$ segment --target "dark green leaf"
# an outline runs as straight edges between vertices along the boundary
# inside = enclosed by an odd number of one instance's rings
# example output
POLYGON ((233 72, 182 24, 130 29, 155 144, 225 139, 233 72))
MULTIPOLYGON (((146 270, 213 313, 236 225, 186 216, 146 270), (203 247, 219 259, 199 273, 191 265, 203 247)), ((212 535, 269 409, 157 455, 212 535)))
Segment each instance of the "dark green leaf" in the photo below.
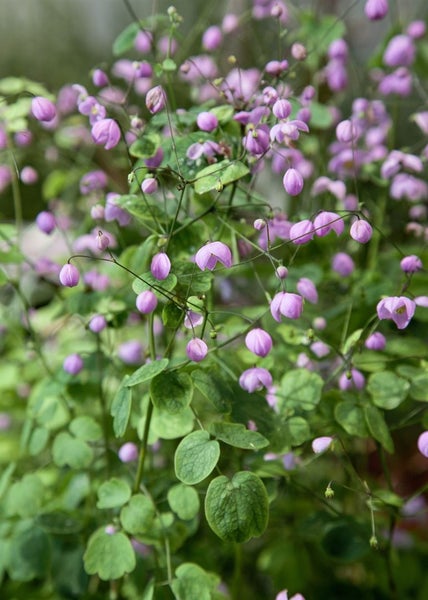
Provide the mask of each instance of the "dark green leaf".
POLYGON ((246 429, 245 425, 233 423, 213 423, 210 429, 211 434, 218 439, 232 446, 243 449, 258 450, 269 445, 269 441, 258 432, 246 429))
POLYGON ((366 405, 364 408, 364 414, 369 431, 375 440, 381 443, 384 448, 390 453, 394 453, 394 445, 382 412, 372 405, 366 405))
POLYGON ((11 579, 18 581, 29 581, 36 578, 42 579, 48 575, 50 563, 51 547, 49 537, 41 527, 33 526, 22 531, 12 538, 9 551, 9 564, 8 569, 11 579))
POLYGON ((351 435, 354 435, 362 437, 368 437, 368 430, 366 424, 365 417, 363 409, 351 400, 345 400, 336 405, 334 413, 336 421, 342 426, 345 431, 351 435))
POLYGON ((220 457, 220 447, 218 442, 210 439, 208 432, 202 430, 193 432, 188 435, 181 441, 176 450, 174 460, 176 477, 184 483, 190 485, 198 483, 207 477, 214 469, 220 457))
POLYGON ((289 411, 290 409, 310 411, 314 409, 321 399, 321 395, 323 384, 322 378, 317 374, 304 369, 296 369, 288 371, 281 381, 281 392, 278 404, 280 411, 289 411))
POLYGON ((198 194, 203 194, 212 190, 220 191, 224 186, 240 179, 249 173, 248 167, 239 161, 230 162, 229 160, 225 160, 208 166, 198 172, 194 182, 195 192, 198 194))
POLYGON ((128 377, 125 383, 126 387, 131 387, 152 379, 161 372, 165 370, 169 363, 169 359, 164 358, 162 359, 156 360, 145 364, 141 367, 136 370, 133 374, 128 377))
POLYGON ((111 414, 113 418, 113 429, 116 437, 122 437, 126 431, 131 411, 132 401, 132 390, 126 386, 129 378, 127 375, 114 396, 111 407, 111 414))
POLYGON ((154 405, 161 410, 169 412, 172 414, 177 413, 189 405, 192 399, 193 391, 192 381, 189 375, 185 372, 171 371, 156 376, 151 380, 150 389, 150 394, 154 405))

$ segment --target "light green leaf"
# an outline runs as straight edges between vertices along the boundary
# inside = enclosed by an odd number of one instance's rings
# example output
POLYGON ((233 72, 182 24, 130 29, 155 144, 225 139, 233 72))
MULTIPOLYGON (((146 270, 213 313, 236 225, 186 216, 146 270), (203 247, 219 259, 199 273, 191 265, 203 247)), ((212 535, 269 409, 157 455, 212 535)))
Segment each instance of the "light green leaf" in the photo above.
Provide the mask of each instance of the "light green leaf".
POLYGON ((165 370, 168 365, 170 359, 165 358, 153 361, 145 364, 139 368, 131 375, 127 378, 126 383, 126 387, 131 387, 150 380, 161 372, 165 370))
POLYGON ((297 446, 302 444, 310 438, 311 434, 308 422, 303 418, 298 416, 294 416, 287 420, 287 426, 290 434, 291 440, 291 445, 297 446))
POLYGON ((410 396, 415 400, 428 402, 428 372, 422 372, 411 379, 410 386, 410 396))
POLYGON ((205 571, 198 565, 191 563, 184 563, 177 568, 175 573, 176 577, 172 582, 171 587, 176 600, 213 600, 213 593, 220 583, 220 579, 215 575, 210 574, 205 571))
POLYGON ((100 485, 97 493, 98 497, 97 508, 103 509, 121 507, 131 498, 131 488, 126 482, 117 478, 112 478, 100 485))
POLYGON ((151 157, 155 154, 157 150, 160 145, 160 136, 154 132, 150 134, 145 134, 140 138, 133 142, 130 147, 129 150, 130 155, 139 158, 147 158, 151 157))
POLYGON ((334 413, 336 421, 340 424, 347 433, 361 437, 368 437, 369 434, 367 428, 363 409, 351 400, 345 400, 336 405, 334 413))
POLYGON ((67 466, 77 469, 87 468, 91 464, 93 457, 93 450, 87 443, 82 440, 74 438, 67 432, 60 432, 55 438, 52 449, 53 459, 56 465, 60 467, 67 466))
POLYGON ((382 371, 370 375, 367 386, 367 390, 372 396, 374 404, 380 408, 391 410, 397 407, 406 399, 410 386, 409 382, 390 371, 382 371))
POLYGON ((46 428, 40 427, 35 427, 31 434, 28 444, 28 450, 31 456, 35 456, 41 452, 45 449, 49 439, 49 432, 46 428))
POLYGON ((102 429, 100 425, 91 417, 87 416, 81 416, 76 418, 71 422, 69 427, 71 432, 76 438, 81 439, 85 441, 96 441, 102 438, 102 429))
POLYGON ((106 581, 118 579, 124 575, 133 571, 136 565, 135 553, 130 541, 126 535, 121 532, 108 535, 103 528, 96 531, 90 538, 83 559, 86 572, 90 575, 98 575, 102 580, 106 581))
POLYGON ((148 531, 152 524, 155 514, 155 508, 152 501, 142 494, 138 494, 131 497, 129 504, 123 507, 120 514, 120 520, 123 527, 130 534, 134 535, 148 531))
POLYGON ((23 476, 21 480, 14 483, 9 489, 6 498, 6 510, 9 515, 17 515, 23 518, 35 516, 39 513, 44 500, 44 485, 36 474, 30 473, 23 476))
POLYGON ((213 423, 210 429, 211 434, 218 439, 232 446, 243 449, 258 450, 269 445, 269 440, 259 433, 255 431, 248 430, 243 424, 231 423, 213 423))
POLYGON ((141 275, 141 279, 135 279, 132 286, 134 292, 137 294, 150 289, 159 299, 164 301, 172 296, 167 292, 171 292, 177 286, 177 277, 172 272, 162 281, 157 280, 150 272, 146 272, 141 275))
POLYGON ((132 401, 132 390, 127 386, 128 376, 125 377, 114 397, 111 406, 111 414, 113 418, 113 427, 114 433, 117 438, 122 437, 126 431, 131 411, 132 401))
POLYGON ((151 380, 150 389, 150 394, 154 405, 161 410, 174 414, 179 412, 191 403, 193 392, 193 386, 191 378, 187 373, 178 371, 171 371, 156 376, 151 380))
POLYGON ((198 483, 207 477, 214 469, 220 457, 220 447, 218 442, 210 439, 208 432, 199 430, 191 433, 184 438, 177 447, 174 460, 175 466, 175 472, 178 479, 184 483, 190 485, 198 483))
POLYGON ((317 374, 304 369, 294 369, 286 373, 281 381, 281 392, 279 396, 278 406, 281 412, 283 411, 287 412, 291 409, 310 411, 314 409, 320 401, 323 384, 322 378, 317 374))
POLYGON ((247 471, 242 471, 235 474, 231 480, 224 476, 216 477, 209 485, 205 501, 205 512, 208 523, 213 531, 223 540, 241 543, 247 541, 253 537, 261 535, 267 526, 268 518, 268 496, 262 480, 256 475, 247 471))
POLYGON ((176 484, 168 490, 167 499, 172 511, 181 519, 186 520, 192 519, 199 513, 200 503, 198 493, 194 488, 183 484, 176 484))
POLYGON ((151 425, 151 429, 154 435, 162 439, 174 439, 181 438, 191 432, 194 426, 194 415, 191 408, 187 407, 173 414, 166 410, 164 410, 154 407, 151 425))
POLYGON ((249 173, 248 167, 239 161, 230 162, 229 160, 224 160, 208 166, 198 172, 194 182, 195 192, 198 194, 203 194, 212 190, 216 190, 220 191, 226 185, 240 179, 249 173))
POLYGON ((132 49, 134 45, 135 39, 140 29, 139 23, 133 22, 123 30, 116 38, 113 43, 112 49, 114 56, 118 56, 132 49))
POLYGON ((21 531, 12 538, 9 549, 9 560, 8 571, 12 580, 19 581, 30 581, 37 578, 41 580, 47 576, 50 568, 51 545, 49 537, 44 530, 40 527, 34 525, 29 528, 21 531))
POLYGON ((384 448, 390 453, 394 453, 394 446, 393 441, 383 415, 375 406, 367 405, 364 408, 365 419, 369 430, 374 439, 381 443, 384 448))
POLYGON ((162 61, 162 67, 163 71, 168 72, 174 72, 177 70, 177 66, 173 59, 169 58, 167 58, 162 61))

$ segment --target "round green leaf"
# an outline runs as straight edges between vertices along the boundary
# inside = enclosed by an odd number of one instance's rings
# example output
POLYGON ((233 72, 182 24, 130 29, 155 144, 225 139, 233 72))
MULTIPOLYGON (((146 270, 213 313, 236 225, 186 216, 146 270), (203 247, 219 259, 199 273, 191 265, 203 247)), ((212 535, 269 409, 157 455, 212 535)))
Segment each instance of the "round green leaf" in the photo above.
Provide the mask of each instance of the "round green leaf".
POLYGON ((102 438, 102 429, 100 425, 91 417, 87 416, 82 416, 76 418, 71 422, 69 427, 71 432, 76 436, 74 437, 81 439, 85 441, 96 441, 102 438))
POLYGON ((163 439, 174 439, 181 438, 191 432, 194 426, 194 415, 191 409, 187 407, 173 414, 165 410, 159 409, 155 407, 153 413, 151 424, 151 430, 156 437, 163 439))
POLYGON ((267 526, 268 516, 268 496, 262 480, 255 474, 246 471, 242 471, 235 474, 231 480, 224 476, 220 476, 212 480, 208 488, 205 503, 205 512, 208 523, 212 530, 223 540, 241 543, 247 541, 251 538, 262 534, 267 526))
POLYGON ((219 443, 215 440, 210 440, 208 431, 195 431, 186 436, 180 443, 177 448, 175 454, 175 472, 178 479, 184 483, 190 485, 198 483, 207 477, 215 467, 220 457, 220 448, 219 443))
POLYGON ((195 517, 198 513, 200 506, 199 496, 196 490, 192 487, 182 484, 177 484, 169 489, 167 497, 170 506, 172 510, 180 519, 189 520, 195 517))
POLYGON ((394 453, 394 446, 392 438, 382 413, 375 406, 367 405, 364 408, 364 413, 367 425, 370 432, 374 439, 381 443, 384 448, 390 453, 394 453))
POLYGON ((193 391, 193 386, 191 378, 187 373, 178 371, 171 371, 157 376, 152 379, 150 386, 150 392, 153 403, 159 409, 164 410, 172 414, 177 413, 189 405, 192 399, 193 391))
POLYGON ((124 575, 133 571, 136 565, 135 553, 130 541, 124 533, 120 532, 112 534, 106 533, 104 529, 98 529, 90 538, 83 558, 86 572, 91 575, 97 574, 104 581, 118 579, 124 575))
POLYGON ((396 408, 405 400, 410 387, 409 382, 390 371, 383 371, 381 372, 373 373, 368 380, 367 389, 373 399, 374 404, 380 408, 388 410, 396 408))
POLYGON ((21 480, 14 483, 9 489, 6 498, 6 510, 9 515, 18 515, 23 518, 34 516, 38 514, 43 503, 45 490, 42 482, 36 474, 30 473, 23 476, 21 480))
POLYGON ((97 493, 98 497, 97 508, 103 509, 123 506, 128 501, 131 496, 131 488, 127 483, 117 478, 112 478, 100 485, 97 493))
POLYGON ((93 449, 84 441, 73 437, 67 432, 61 432, 56 437, 54 441, 52 451, 53 455, 53 459, 57 466, 68 466, 72 468, 79 469, 88 467, 91 463, 93 458, 93 449))
POLYGON ((290 409, 310 411, 314 409, 321 399, 321 395, 323 384, 322 378, 317 374, 304 369, 295 369, 288 372, 281 380, 281 392, 278 403, 279 409, 288 411, 290 409))
POLYGON ((171 585, 172 590, 175 598, 183 600, 210 600, 214 598, 214 593, 220 582, 219 578, 215 575, 206 572, 199 566, 193 563, 184 563, 176 569, 176 576, 171 585))
POLYGON ((291 443, 294 447, 302 444, 309 439, 310 439, 311 435, 309 425, 305 419, 301 417, 292 417, 287 421, 287 425, 291 438, 291 443))
POLYGON ((153 361, 145 364, 139 368, 131 375, 127 379, 125 383, 126 387, 131 387, 144 382, 150 380, 154 377, 160 373, 165 370, 168 365, 169 361, 166 357, 162 359, 153 361))
POLYGON ((155 515, 155 509, 152 501, 142 494, 138 494, 131 497, 128 505, 123 507, 120 514, 120 520, 123 527, 126 531, 133 535, 145 532, 150 529, 155 515))
POLYGON ((262 435, 256 431, 248 430, 243 424, 231 423, 214 423, 210 430, 212 435, 218 439, 232 446, 243 449, 258 450, 269 445, 269 441, 262 435))
POLYGON ((369 434, 367 428, 363 409, 351 400, 345 400, 336 405, 334 413, 336 421, 340 424, 347 433, 361 437, 368 437, 369 434))
POLYGON ((411 379, 410 385, 410 394, 413 399, 420 401, 428 401, 428 372, 423 372, 411 379))

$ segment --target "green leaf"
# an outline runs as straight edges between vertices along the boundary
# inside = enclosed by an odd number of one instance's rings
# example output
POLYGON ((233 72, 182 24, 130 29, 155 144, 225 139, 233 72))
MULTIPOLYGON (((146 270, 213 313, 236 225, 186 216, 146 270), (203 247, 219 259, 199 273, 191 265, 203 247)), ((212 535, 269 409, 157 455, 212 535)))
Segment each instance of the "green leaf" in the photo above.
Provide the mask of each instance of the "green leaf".
POLYGON ((129 150, 130 155, 139 158, 147 158, 151 157, 155 154, 157 150, 160 145, 160 135, 153 133, 149 134, 145 134, 140 138, 133 142, 130 147, 129 150))
POLYGON ((183 319, 184 314, 183 309, 174 302, 169 302, 163 307, 162 314, 162 321, 165 327, 174 328, 178 327, 183 319))
POLYGON ((60 432, 55 438, 52 449, 53 459, 56 465, 60 467, 67 466, 77 469, 86 468, 91 464, 93 457, 93 450, 87 443, 82 440, 74 438, 67 432, 60 432))
POLYGON ((111 406, 111 414, 113 418, 113 427, 114 433, 117 438, 123 436, 127 428, 128 423, 131 411, 132 401, 132 390, 126 385, 130 377, 126 376, 114 397, 111 406))
POLYGON ((289 409, 310 411, 315 409, 321 398, 321 394, 323 386, 323 381, 320 376, 305 369, 295 369, 286 373, 281 382, 281 392, 278 404, 280 411, 289 411, 289 409))
POLYGON ((131 387, 150 380, 161 372, 165 370, 169 363, 169 359, 164 358, 162 359, 156 360, 145 364, 141 367, 136 370, 132 375, 128 377, 126 383, 126 387, 131 387))
POLYGON ((154 405, 158 408, 173 414, 177 413, 189 405, 192 399, 193 391, 192 381, 189 375, 184 372, 174 371, 170 371, 157 376, 152 379, 150 386, 150 394, 154 405))
POLYGON ((374 404, 380 408, 391 410, 397 407, 406 399, 410 386, 409 382, 390 371, 382 371, 370 375, 367 386, 367 391, 369 392, 373 399, 374 404))
POLYGON ((347 433, 361 437, 368 437, 368 432, 363 409, 351 400, 345 400, 336 405, 334 413, 335 419, 343 428, 347 433))
POLYGON ((192 485, 200 482, 208 476, 214 469, 220 457, 220 447, 218 442, 210 439, 208 431, 194 431, 188 435, 181 441, 176 450, 174 460, 176 477, 185 484, 192 485))
POLYGON ((132 286, 135 293, 138 294, 146 290, 150 290, 161 300, 169 299, 172 295, 167 293, 172 291, 177 286, 177 278, 172 272, 163 280, 161 282, 154 277, 149 271, 141 275, 141 279, 135 279, 132 286))
POLYGON ((155 508, 152 501, 142 494, 138 494, 131 497, 128 505, 123 507, 120 514, 120 520, 123 527, 130 534, 134 535, 148 531, 152 524, 155 514, 155 508))
POLYGON ((247 541, 253 537, 261 535, 267 526, 268 518, 268 496, 262 480, 256 475, 247 471, 242 471, 235 474, 231 480, 224 476, 220 476, 211 481, 207 491, 205 502, 205 512, 208 523, 212 530, 223 540, 241 543, 247 541))
POLYGON ((384 448, 390 453, 394 453, 394 445, 383 415, 375 406, 367 405, 364 408, 365 419, 369 430, 374 439, 381 443, 384 448))
POLYGON ((45 449, 49 439, 49 432, 46 428, 40 427, 35 427, 31 434, 28 444, 28 450, 31 456, 35 456, 41 452, 45 449))
POLYGON ((97 508, 104 509, 120 507, 127 503, 131 496, 131 488, 126 482, 117 478, 112 478, 100 485, 97 493, 98 497, 97 508))
POLYGON ((211 108, 209 112, 213 113, 217 117, 219 124, 224 125, 229 122, 233 118, 234 112, 234 108, 227 104, 218 106, 211 108))
POLYGON ((17 515, 23 518, 35 516, 39 513, 44 500, 44 485, 36 474, 30 473, 23 476, 21 480, 14 483, 9 489, 6 498, 6 510, 9 515, 17 515))
POLYGON ((181 519, 186 520, 193 519, 198 514, 200 507, 199 497, 197 491, 192 487, 182 484, 176 484, 168 490, 167 499, 172 511, 181 519))
POLYGON ((269 440, 259 433, 255 431, 248 430, 243 424, 229 423, 213 423, 210 429, 211 434, 218 439, 230 445, 238 448, 254 450, 258 450, 269 445, 269 440))
POLYGON ((128 26, 118 35, 113 43, 112 50, 114 56, 119 56, 128 51, 132 49, 134 45, 135 39, 140 29, 139 23, 133 22, 128 26))
POLYGON ((169 411, 154 407, 151 425, 151 431, 158 437, 162 439, 174 439, 181 438, 191 432, 194 426, 194 415, 191 408, 187 407, 172 415, 169 411))
POLYGON ((177 66, 174 60, 170 58, 165 58, 162 63, 162 67, 163 71, 171 73, 171 72, 175 72, 177 70, 177 66))
POLYGON ((100 425, 91 417, 87 416, 81 416, 76 418, 71 422, 69 427, 71 432, 76 438, 81 439, 85 441, 96 441, 102 438, 102 429, 100 425))
POLYGON ((176 577, 172 582, 171 587, 176 600, 214 600, 214 593, 220 582, 218 576, 208 573, 199 566, 193 563, 183 563, 177 568, 175 573, 176 577))
POLYGON ((203 369, 196 369, 192 371, 191 376, 194 382, 195 387, 211 402, 220 413, 227 413, 230 409, 231 400, 233 396, 232 390, 226 381, 222 377, 218 369, 213 367, 209 372, 203 369))
POLYGON ((9 562, 8 571, 11 578, 16 581, 30 581, 37 578, 40 579, 47 577, 50 566, 51 546, 49 537, 44 530, 40 527, 32 525, 31 527, 20 532, 12 538, 9 550, 9 562))
POLYGON ((428 372, 422 372, 411 379, 410 385, 410 389, 409 393, 411 397, 415 400, 420 401, 428 401, 428 372))
POLYGON ((327 129, 331 127, 333 123, 333 115, 330 107, 319 103, 315 101, 316 102, 311 102, 310 109, 311 114, 310 123, 311 128, 323 129, 327 129))
POLYGON ((198 172, 194 182, 195 192, 198 194, 203 194, 212 190, 216 190, 221 191, 222 187, 228 184, 238 180, 250 173, 248 167, 239 161, 230 162, 229 160, 224 160, 208 166, 198 172))
POLYGON ((302 444, 310 438, 311 434, 308 422, 304 418, 297 416, 295 416, 288 419, 286 424, 290 434, 292 446, 297 446, 302 444))
POLYGON ((126 195, 122 195, 115 199, 115 203, 125 210, 129 212, 140 224, 150 226, 158 226, 159 223, 165 223, 165 216, 160 207, 148 199, 145 200, 141 195, 131 194, 126 195))
POLYGON ((83 558, 86 572, 90 575, 98 575, 102 580, 107 581, 121 578, 124 575, 133 571, 136 565, 135 553, 130 541, 124 533, 120 532, 112 534, 106 533, 104 529, 98 529, 90 538, 83 558))

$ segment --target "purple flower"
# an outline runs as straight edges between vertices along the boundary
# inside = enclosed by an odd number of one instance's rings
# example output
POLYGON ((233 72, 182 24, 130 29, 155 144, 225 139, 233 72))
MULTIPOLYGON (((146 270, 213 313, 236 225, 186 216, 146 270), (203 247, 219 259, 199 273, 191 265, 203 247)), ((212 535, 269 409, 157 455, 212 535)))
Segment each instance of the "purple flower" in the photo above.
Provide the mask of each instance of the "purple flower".
POLYGON ((264 330, 260 328, 255 328, 247 333, 245 340, 246 347, 257 356, 264 357, 269 353, 272 347, 272 339, 270 335, 264 330))
POLYGON ((107 325, 107 321, 103 315, 94 315, 91 319, 88 326, 90 330, 94 333, 99 333, 105 329, 107 325))
POLYGON ((78 285, 80 277, 79 271, 73 264, 67 263, 61 269, 59 276, 59 280, 62 285, 68 287, 73 287, 78 285))
POLYGON ((367 0, 365 5, 364 10, 366 17, 370 20, 380 20, 384 18, 388 12, 388 0, 367 0))
POLYGON ((303 308, 303 298, 298 294, 286 292, 279 292, 274 297, 270 305, 271 314, 277 322, 281 322, 281 315, 291 319, 298 319, 301 315, 303 308))
POLYGON ((318 301, 318 293, 315 284, 308 278, 300 278, 296 286, 299 293, 303 298, 313 304, 316 304, 318 301))
POLYGON ((342 252, 339 252, 334 255, 332 259, 332 269, 336 272, 343 277, 347 277, 347 276, 351 275, 355 267, 353 259, 347 254, 342 252))
POLYGON ((147 92, 145 100, 146 106, 151 114, 156 114, 160 112, 165 106, 166 101, 165 90, 159 85, 152 88, 147 92))
POLYGON ((328 436, 323 436, 321 437, 315 438, 312 442, 312 449, 315 454, 318 454, 323 452, 329 448, 333 441, 333 438, 328 436))
POLYGON ((255 367, 246 370, 242 373, 239 379, 239 383, 240 387, 250 393, 260 390, 264 387, 268 388, 272 386, 272 377, 268 370, 259 367, 255 367))
POLYGON ((36 223, 39 229, 43 232, 49 235, 55 228, 56 224, 54 215, 50 212, 46 211, 42 211, 37 215, 36 219, 36 223))
POLYGON ((198 250, 195 256, 195 261, 198 267, 202 270, 208 269, 212 271, 218 262, 222 263, 225 267, 230 268, 232 265, 232 255, 228 246, 222 242, 217 241, 206 244, 198 250))
POLYGON ((398 67, 396 70, 389 74, 384 76, 380 81, 378 89, 381 94, 386 95, 396 94, 405 97, 410 95, 412 91, 412 83, 413 81, 411 72, 405 67, 398 67))
POLYGON ((322 237, 326 235, 333 230, 337 235, 341 235, 344 229, 344 224, 343 220, 337 213, 326 211, 321 211, 315 218, 313 223, 316 236, 322 237))
POLYGON ((143 314, 148 314, 154 311, 158 303, 156 295, 150 290, 145 290, 138 295, 136 299, 136 306, 139 312, 143 314))
POLYGON ((159 280, 163 280, 167 278, 170 272, 171 267, 171 263, 168 255, 164 252, 160 252, 153 256, 150 269, 153 276, 154 277, 159 280))
POLYGON ((145 179, 144 179, 141 185, 141 190, 142 190, 144 194, 149 194, 147 195, 153 194, 157 191, 158 187, 158 183, 156 179, 153 177, 149 177, 145 179))
POLYGON ((428 458, 428 431, 424 431, 424 432, 420 434, 417 441, 417 445, 420 452, 424 457, 428 458))
POLYGON ((103 70, 99 69, 95 69, 92 74, 92 82, 93 82, 95 86, 100 87, 106 86, 108 83, 108 78, 106 74, 103 70))
POLYGON ((289 195, 294 196, 300 194, 303 188, 304 183, 303 178, 299 171, 294 168, 289 168, 285 173, 283 179, 283 185, 285 190, 289 195))
POLYGON ((204 319, 203 315, 195 312, 191 310, 187 310, 186 313, 183 324, 186 328, 191 329, 203 323, 204 319))
POLYGON ((68 356, 64 359, 63 366, 64 371, 72 375, 77 375, 83 368, 83 360, 80 355, 75 353, 68 356))
POLYGON ((205 50, 209 51, 213 51, 217 49, 221 45, 223 38, 222 32, 219 26, 210 26, 204 33, 202 39, 202 45, 205 50))
POLYGON ((114 202, 120 197, 119 194, 113 193, 108 193, 106 196, 106 203, 104 215, 105 220, 108 222, 115 220, 122 226, 125 226, 129 224, 131 220, 131 215, 119 206, 114 202))
POLYGON ((425 35, 426 31, 426 26, 423 20, 417 20, 412 22, 408 25, 406 32, 408 35, 414 39, 419 39, 421 38, 425 35))
POLYGON ((108 179, 106 174, 103 170, 99 169, 88 172, 84 175, 83 175, 79 183, 80 192, 83 194, 88 194, 91 192, 101 190, 107 186, 108 179))
POLYGON ((272 105, 272 111, 275 117, 279 119, 286 119, 292 113, 292 108, 291 104, 288 100, 284 99, 279 99, 272 105))
POLYGON ((423 111, 421 112, 415 113, 413 116, 413 120, 425 135, 428 135, 428 111, 423 111))
POLYGON ((206 343, 202 339, 198 338, 194 338, 189 341, 186 347, 186 353, 189 359, 195 362, 199 362, 203 360, 206 356, 208 352, 208 347, 206 343))
POLYGON ((197 117, 197 125, 199 129, 203 131, 210 132, 216 129, 218 125, 218 120, 214 113, 208 111, 204 111, 199 113, 197 117))
POLYGON ((400 267, 403 272, 407 274, 415 273, 423 268, 423 265, 421 260, 418 256, 414 255, 410 255, 403 258, 400 262, 400 267))
POLYGON ((314 229, 314 224, 309 220, 305 219, 293 225, 290 229, 289 233, 290 239, 294 244, 299 245, 303 244, 312 240, 315 232, 314 229))
POLYGON ((121 344, 118 349, 118 356, 125 364, 134 365, 142 363, 142 353, 143 349, 141 343, 137 340, 130 340, 121 344))
POLYGON ((107 150, 114 148, 119 143, 121 136, 121 132, 119 126, 115 120, 110 118, 105 119, 101 119, 94 124, 91 131, 92 138, 97 145, 102 145, 107 150))
POLYGON ((363 389, 365 385, 365 378, 363 374, 358 370, 352 367, 350 377, 348 373, 344 373, 340 376, 339 381, 339 388, 342 390, 350 390, 354 389, 359 390, 363 389))
POLYGON ((384 52, 383 59, 384 64, 390 67, 397 67, 402 66, 407 67, 412 65, 415 58, 416 50, 413 39, 407 35, 402 34, 393 37, 389 42, 384 52))
POLYGON ((249 124, 247 129, 247 133, 243 139, 243 144, 246 150, 255 156, 259 156, 265 153, 269 150, 270 144, 269 129, 266 125, 260 124, 256 126, 249 124))
POLYGON ((287 278, 288 274, 288 270, 285 266, 281 265, 276 268, 275 273, 278 278, 282 280, 287 278))
POLYGON ((393 320, 399 330, 406 328, 414 314, 416 306, 416 303, 412 300, 406 297, 400 296, 402 297, 388 297, 381 300, 377 305, 377 312, 379 320, 388 319, 393 320))
POLYGON ((316 358, 322 358, 326 356, 330 353, 330 349, 328 345, 323 342, 319 340, 312 343, 310 346, 311 351, 318 357, 316 358))
POLYGON ((372 236, 372 228, 370 224, 366 221, 362 219, 357 219, 351 226, 350 230, 350 234, 353 239, 358 242, 364 244, 370 240, 372 236))
POLYGON ((341 121, 336 127, 336 136, 339 142, 348 143, 356 140, 357 132, 355 126, 351 120, 347 119, 348 120, 341 121))
POLYGON ((30 166, 26 166, 24 167, 23 167, 20 173, 20 178, 23 183, 27 185, 31 185, 37 182, 38 180, 38 174, 36 170, 32 167, 30 166))
POLYGON ((366 340, 364 345, 368 349, 376 351, 380 351, 384 349, 386 344, 386 340, 384 335, 379 332, 375 332, 369 336, 366 340))
POLYGON ((127 442, 120 447, 118 452, 118 456, 122 463, 125 463, 137 461, 139 452, 138 453, 138 448, 136 444, 132 442, 127 442))
POLYGON ((41 96, 37 96, 32 99, 31 106, 31 111, 33 115, 38 121, 45 122, 49 122, 54 120, 56 116, 56 108, 53 102, 41 96))

